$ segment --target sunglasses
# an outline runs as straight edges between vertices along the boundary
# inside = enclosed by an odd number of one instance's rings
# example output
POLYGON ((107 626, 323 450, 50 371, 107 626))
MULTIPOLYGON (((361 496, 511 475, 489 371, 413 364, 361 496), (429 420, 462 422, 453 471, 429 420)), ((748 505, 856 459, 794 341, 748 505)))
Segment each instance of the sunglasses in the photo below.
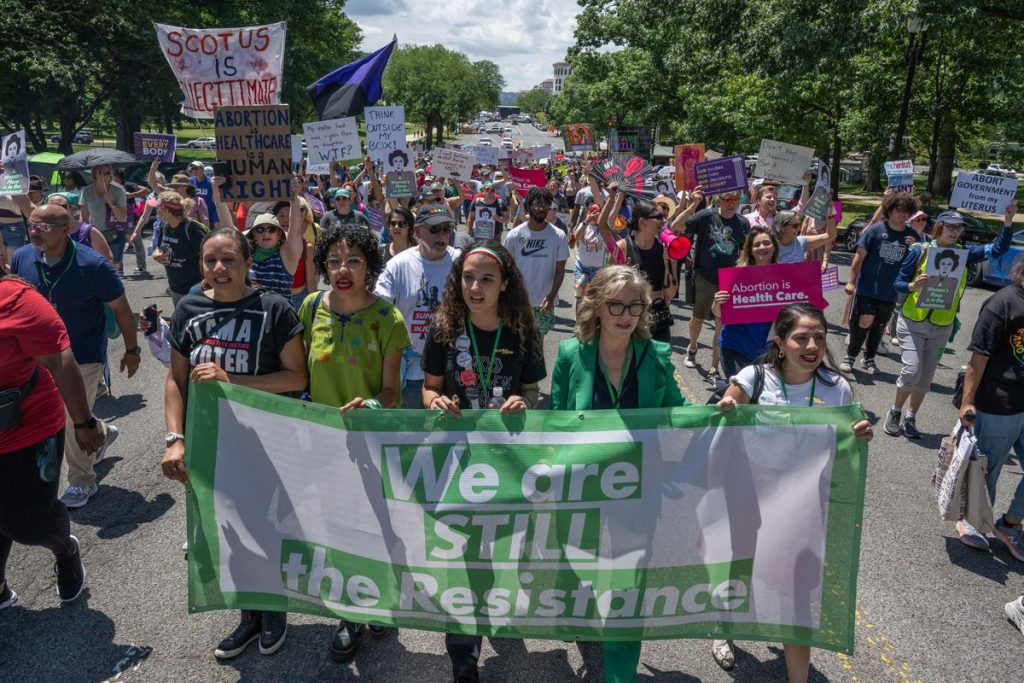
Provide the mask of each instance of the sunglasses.
POLYGON ((617 317, 622 315, 624 311, 628 309, 630 317, 640 317, 647 308, 647 303, 637 302, 626 304, 615 301, 607 301, 606 305, 610 314, 617 317))
POLYGON ((393 228, 403 228, 407 227, 405 222, 403 221, 389 221, 389 226, 393 228))
POLYGON ((262 225, 254 228, 253 230, 256 234, 273 233, 279 229, 275 226, 269 225, 262 225))
POLYGON ((43 232, 49 232, 54 229, 66 226, 67 222, 65 221, 61 221, 56 223, 34 222, 29 222, 28 225, 29 229, 37 230, 43 232))
POLYGON ((722 197, 721 196, 720 201, 724 203, 737 203, 740 201, 739 197, 722 197))
POLYGON ((445 223, 443 224, 426 226, 431 234, 436 234, 453 232, 455 229, 454 223, 445 223))

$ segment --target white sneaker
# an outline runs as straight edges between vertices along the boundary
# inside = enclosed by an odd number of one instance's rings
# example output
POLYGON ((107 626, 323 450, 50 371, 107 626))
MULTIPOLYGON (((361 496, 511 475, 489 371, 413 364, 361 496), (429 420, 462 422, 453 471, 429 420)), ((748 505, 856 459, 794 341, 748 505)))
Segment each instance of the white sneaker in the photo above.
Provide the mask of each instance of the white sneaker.
POLYGON ((687 349, 684 360, 684 366, 688 368, 696 368, 696 350, 692 350, 687 349))
POLYGON ((91 497, 97 493, 99 486, 95 483, 88 487, 74 486, 69 486, 59 500, 69 509, 77 509, 85 506, 91 497))
POLYGON ((94 463, 94 465, 99 463, 104 457, 109 446, 110 446, 115 442, 119 435, 119 429, 114 425, 106 425, 106 435, 104 443, 96 453, 94 463))
POLYGON ((847 357, 840 363, 839 368, 840 373, 849 374, 853 372, 853 365, 854 359, 847 357))
POLYGON ((1008 619, 1014 624, 1017 629, 1024 633, 1024 606, 1020 597, 1005 604, 1004 609, 1008 619))

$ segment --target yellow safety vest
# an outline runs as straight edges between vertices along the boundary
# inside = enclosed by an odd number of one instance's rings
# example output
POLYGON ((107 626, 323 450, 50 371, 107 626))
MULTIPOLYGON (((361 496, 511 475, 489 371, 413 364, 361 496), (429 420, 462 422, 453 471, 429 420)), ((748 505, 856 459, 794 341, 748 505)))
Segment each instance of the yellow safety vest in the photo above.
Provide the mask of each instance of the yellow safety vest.
MULTIPOLYGON (((917 322, 927 320, 934 325, 940 327, 945 327, 950 325, 954 322, 961 298, 966 286, 969 268, 965 265, 955 292, 951 309, 925 309, 917 306, 918 297, 921 290, 910 292, 901 310, 902 314, 906 319, 917 322)), ((925 273, 927 261, 927 251, 929 247, 936 246, 934 240, 925 245, 915 244, 911 248, 921 250, 921 255, 916 275, 925 273)))

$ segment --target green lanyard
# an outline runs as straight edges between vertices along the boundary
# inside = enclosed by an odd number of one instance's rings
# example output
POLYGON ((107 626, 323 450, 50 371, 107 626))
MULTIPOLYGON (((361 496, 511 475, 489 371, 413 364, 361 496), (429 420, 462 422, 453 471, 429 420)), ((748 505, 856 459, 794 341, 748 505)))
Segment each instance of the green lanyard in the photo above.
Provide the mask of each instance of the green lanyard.
POLYGON ((42 282, 48 289, 48 299, 51 304, 53 303, 52 295, 54 290, 69 270, 72 264, 77 261, 77 245, 73 240, 71 241, 72 253, 70 258, 64 269, 54 282, 50 282, 45 273, 43 266, 37 261, 37 265, 38 273, 42 282))
POLYGON ((472 344, 473 352, 477 365, 478 372, 480 380, 480 387, 481 397, 489 395, 487 393, 493 373, 496 354, 499 344, 504 323, 501 320, 498 325, 489 363, 488 371, 485 375, 482 365, 473 325, 467 318, 466 324, 472 344))
MULTIPOLYGON (((808 407, 813 407, 816 387, 816 372, 812 379, 812 384, 809 401, 808 402, 808 407)), ((780 372, 779 379, 784 397, 787 403, 789 403, 787 388, 785 381, 780 372)))
POLYGON ((613 400, 613 409, 617 409, 622 398, 622 394, 629 371, 633 353, 633 346, 631 342, 628 348, 620 376, 619 386, 617 390, 611 383, 607 369, 601 358, 599 349, 597 355, 601 370, 610 396, 613 400))

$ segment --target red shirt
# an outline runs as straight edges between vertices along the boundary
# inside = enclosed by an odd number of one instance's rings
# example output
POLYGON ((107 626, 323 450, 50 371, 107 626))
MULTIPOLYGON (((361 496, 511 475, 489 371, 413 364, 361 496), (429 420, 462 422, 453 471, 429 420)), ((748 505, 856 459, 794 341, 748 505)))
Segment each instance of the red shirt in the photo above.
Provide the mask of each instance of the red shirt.
MULTIPOLYGON (((33 357, 55 354, 70 348, 70 341, 64 324, 53 307, 31 285, 15 279, 6 278, 0 281, 0 389, 18 388, 27 382, 37 364, 33 357)), ((0 430, 0 455, 23 449, 56 434, 65 425, 65 410, 62 398, 49 371, 41 367, 34 389, 21 403, 21 424, 10 430, 0 430)))

